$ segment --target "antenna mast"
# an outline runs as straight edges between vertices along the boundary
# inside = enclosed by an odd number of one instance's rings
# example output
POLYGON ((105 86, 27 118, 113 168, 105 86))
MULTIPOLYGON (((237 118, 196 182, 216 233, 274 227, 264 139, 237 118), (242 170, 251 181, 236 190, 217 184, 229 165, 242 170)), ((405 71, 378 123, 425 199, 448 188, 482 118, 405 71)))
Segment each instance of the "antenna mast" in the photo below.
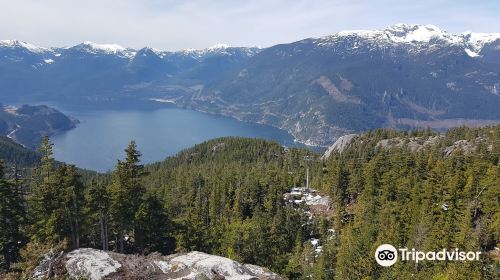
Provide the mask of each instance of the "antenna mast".
POLYGON ((309 192, 310 190, 310 181, 309 176, 310 170, 310 163, 313 159, 313 157, 311 156, 304 156, 304 160, 306 161, 306 191, 309 192))

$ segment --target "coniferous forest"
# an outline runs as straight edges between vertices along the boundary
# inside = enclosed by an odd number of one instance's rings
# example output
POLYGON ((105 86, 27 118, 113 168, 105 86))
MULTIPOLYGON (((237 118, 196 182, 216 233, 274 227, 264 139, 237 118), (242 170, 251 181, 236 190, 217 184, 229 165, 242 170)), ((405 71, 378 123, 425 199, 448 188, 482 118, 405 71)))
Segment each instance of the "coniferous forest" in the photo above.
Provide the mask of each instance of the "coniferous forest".
POLYGON ((360 135, 345 149, 334 151, 328 158, 304 148, 288 148, 266 140, 229 137, 204 142, 155 164, 141 165, 141 154, 135 142, 131 141, 112 173, 100 174, 55 161, 51 141, 45 137, 37 153, 32 153, 6 139, 0 139, 0 154, 3 160, 0 166, 0 279, 28 279, 33 269, 51 248, 70 250, 87 247, 124 253, 145 255, 153 253, 170 254, 178 252, 201 251, 268 268, 290 279, 498 279, 500 257, 495 247, 500 247, 500 125, 481 128, 455 128, 441 135, 428 130, 405 132, 379 129, 360 135), (399 262, 389 268, 378 266, 373 257, 374 250, 383 243, 428 251, 449 248, 484 252, 480 262, 399 262), (293 188, 305 188, 309 168, 311 188, 330 200, 330 206, 315 211, 303 203, 291 203, 283 197, 293 188))

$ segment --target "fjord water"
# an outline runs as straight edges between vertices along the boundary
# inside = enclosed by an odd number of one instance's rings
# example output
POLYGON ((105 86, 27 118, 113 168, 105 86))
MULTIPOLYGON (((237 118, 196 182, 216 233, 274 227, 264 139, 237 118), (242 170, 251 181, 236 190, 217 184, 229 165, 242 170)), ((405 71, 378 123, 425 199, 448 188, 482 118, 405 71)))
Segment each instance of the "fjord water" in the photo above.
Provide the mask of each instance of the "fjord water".
POLYGON ((275 140, 285 145, 294 145, 292 136, 281 130, 266 126, 241 122, 234 119, 171 107, 152 111, 126 110, 72 111, 61 110, 80 120, 80 124, 74 129, 52 137, 51 139, 54 144, 54 155, 57 160, 75 164, 79 167, 99 171, 107 171, 113 169, 117 160, 124 157, 123 151, 131 140, 135 140, 142 154, 143 163, 149 163, 163 160, 168 156, 206 140, 224 136, 233 136, 254 137, 275 140))

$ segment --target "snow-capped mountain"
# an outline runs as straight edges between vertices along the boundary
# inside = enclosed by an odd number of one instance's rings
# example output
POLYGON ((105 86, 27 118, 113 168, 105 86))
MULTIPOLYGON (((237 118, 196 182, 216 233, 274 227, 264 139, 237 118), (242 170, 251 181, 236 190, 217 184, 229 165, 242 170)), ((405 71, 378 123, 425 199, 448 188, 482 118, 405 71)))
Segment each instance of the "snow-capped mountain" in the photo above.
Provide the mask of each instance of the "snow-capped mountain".
POLYGON ((87 53, 97 55, 114 55, 123 57, 128 58, 132 58, 138 52, 130 48, 126 48, 116 44, 98 44, 90 41, 86 41, 78 45, 71 47, 63 48, 69 50, 73 50, 87 53))
POLYGON ((378 127, 426 127, 443 128, 463 124, 486 124, 500 119, 500 33, 487 34, 468 32, 453 34, 432 25, 415 25, 398 24, 379 30, 343 31, 333 35, 263 48, 241 48, 220 44, 201 50, 164 51, 148 47, 136 50, 112 44, 99 44, 88 42, 65 48, 44 48, 17 41, 0 41, 0 85, 3 101, 50 100, 92 106, 137 106, 139 101, 150 104, 152 100, 170 100, 180 106, 231 116, 247 121, 268 124, 289 131, 301 142, 318 145, 329 145, 339 136, 378 127))
POLYGON ((110 99, 99 92, 119 92, 133 88, 137 88, 134 83, 164 83, 164 80, 187 79, 194 83, 201 83, 215 79, 259 52, 260 48, 245 48, 231 47, 222 44, 204 49, 198 50, 164 51, 149 47, 137 50, 120 46, 116 44, 100 44, 87 41, 77 45, 68 47, 54 47, 48 48, 14 40, 0 41, 0 85, 4 90, 3 98, 19 98, 18 91, 24 91, 28 97, 36 92, 52 92, 53 96, 72 92, 73 96, 79 97, 94 92, 93 100, 110 99))
POLYGON ((489 44, 496 43, 500 45, 500 33, 493 33, 489 34, 483 33, 465 32, 461 34, 452 34, 442 30, 434 25, 417 25, 397 24, 381 30, 366 30, 344 31, 338 33, 334 35, 321 38, 314 40, 318 45, 327 47, 335 44, 340 41, 345 40, 354 39, 352 49, 355 50, 359 47, 360 42, 370 43, 379 48, 387 47, 402 46, 415 51, 420 51, 429 50, 432 46, 437 46, 441 47, 445 45, 459 47, 472 57, 477 57, 485 46, 489 44))
POLYGON ((363 31, 344 31, 327 37, 307 39, 292 43, 274 46, 261 51, 230 76, 206 86, 200 94, 194 94, 185 103, 205 111, 217 112, 244 120, 272 125, 287 130, 301 142, 318 145, 327 145, 340 136, 379 127, 430 127, 441 129, 464 124, 480 125, 500 121, 500 34, 484 34, 468 32, 461 34, 451 34, 432 25, 412 25, 398 24, 381 30, 363 31))
POLYGON ((0 48, 5 49, 23 49, 33 53, 41 53, 52 52, 52 49, 38 46, 28 43, 22 41, 14 40, 0 40, 0 48))
MULTIPOLYGON (((119 57, 133 60, 138 53, 142 56, 151 55, 155 55, 162 59, 169 57, 179 57, 181 56, 190 57, 197 60, 203 60, 210 56, 229 56, 233 55, 250 57, 259 52, 260 48, 254 47, 249 48, 237 47, 231 47, 226 44, 219 44, 203 49, 189 49, 177 51, 165 51, 154 48, 148 47, 138 50, 121 46, 117 44, 101 44, 88 41, 69 47, 43 47, 28 43, 16 40, 0 40, 0 52, 8 51, 35 55, 43 57, 43 61, 49 64, 56 63, 59 59, 65 55, 71 55, 77 53, 98 56, 106 55, 119 57)), ((23 56, 18 56, 13 60, 22 60, 23 56)), ((4 59, 9 57, 3 56, 4 59)))

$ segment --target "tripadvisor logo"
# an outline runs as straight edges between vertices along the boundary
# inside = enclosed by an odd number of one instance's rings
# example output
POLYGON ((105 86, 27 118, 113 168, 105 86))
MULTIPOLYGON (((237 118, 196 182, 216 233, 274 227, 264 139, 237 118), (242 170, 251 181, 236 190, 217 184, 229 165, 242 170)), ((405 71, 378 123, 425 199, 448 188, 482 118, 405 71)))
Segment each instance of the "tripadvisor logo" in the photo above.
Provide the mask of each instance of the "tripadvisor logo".
POLYGON ((396 262, 398 258, 398 254, 396 248, 393 246, 389 244, 383 244, 379 246, 375 252, 375 258, 378 264, 382 266, 387 267, 391 266, 396 262))
POLYGON ((382 244, 375 250, 375 259, 379 265, 386 267, 392 266, 398 259, 398 254, 402 262, 403 261, 413 261, 417 263, 424 260, 433 261, 479 261, 481 252, 468 251, 470 252, 461 251, 457 248, 451 250, 443 249, 439 251, 433 251, 425 252, 412 249, 403 248, 397 249, 393 246, 389 244, 382 244))

